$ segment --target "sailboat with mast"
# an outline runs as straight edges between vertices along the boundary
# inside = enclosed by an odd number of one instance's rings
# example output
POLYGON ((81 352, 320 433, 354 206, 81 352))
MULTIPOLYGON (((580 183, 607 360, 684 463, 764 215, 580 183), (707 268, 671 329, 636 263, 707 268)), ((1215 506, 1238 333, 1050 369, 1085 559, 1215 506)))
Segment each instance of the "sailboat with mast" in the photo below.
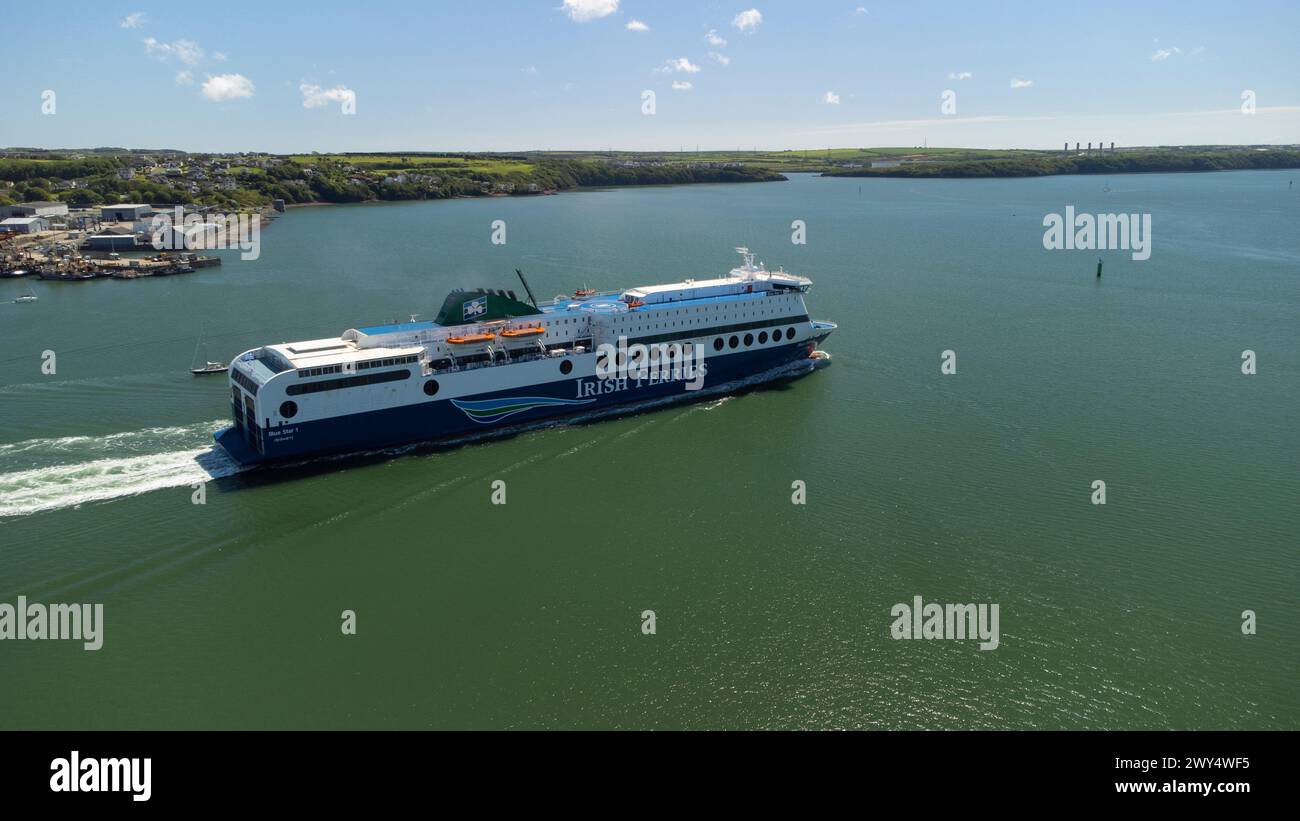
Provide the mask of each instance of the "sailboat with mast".
POLYGON ((202 332, 201 330, 199 341, 197 342, 192 360, 191 374, 197 376, 224 373, 228 371, 229 367, 228 363, 207 360, 203 366, 194 366, 194 361, 196 360, 199 348, 202 343, 202 332))

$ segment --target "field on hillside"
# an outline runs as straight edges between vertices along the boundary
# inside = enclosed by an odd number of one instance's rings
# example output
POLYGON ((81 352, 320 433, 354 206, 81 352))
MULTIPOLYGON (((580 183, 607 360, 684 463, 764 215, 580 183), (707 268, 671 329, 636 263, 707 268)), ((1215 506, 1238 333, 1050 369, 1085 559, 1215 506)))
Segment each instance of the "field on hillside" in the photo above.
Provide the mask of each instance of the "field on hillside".
POLYGON ((368 154, 325 154, 291 155, 287 158, 302 165, 312 165, 324 161, 350 164, 367 171, 406 171, 435 172, 441 169, 458 169, 492 176, 530 173, 534 167, 533 163, 495 155, 438 155, 411 153, 368 154))
POLYGON ((740 163, 748 167, 761 168, 779 172, 822 171, 858 165, 869 167, 873 161, 907 159, 911 160, 954 161, 1010 159, 1041 156, 1049 152, 1022 150, 994 150, 953 148, 884 147, 880 148, 850 148, 771 151, 727 151, 609 152, 566 151, 550 152, 526 152, 527 157, 545 158, 680 163, 740 163))

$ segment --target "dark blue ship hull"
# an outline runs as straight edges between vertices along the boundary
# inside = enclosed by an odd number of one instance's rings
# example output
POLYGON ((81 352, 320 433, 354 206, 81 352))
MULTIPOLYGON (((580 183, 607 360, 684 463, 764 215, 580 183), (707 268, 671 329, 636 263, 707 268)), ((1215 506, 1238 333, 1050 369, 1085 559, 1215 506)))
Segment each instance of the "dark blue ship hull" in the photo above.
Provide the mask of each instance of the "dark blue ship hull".
POLYGON ((695 400, 766 381, 788 378, 811 372, 820 363, 809 354, 826 333, 814 340, 709 359, 705 389, 689 392, 683 380, 626 379, 623 384, 584 386, 580 383, 614 381, 585 377, 453 399, 443 399, 255 431, 233 426, 217 432, 213 438, 235 459, 244 465, 302 459, 315 456, 380 450, 414 443, 450 441, 511 430, 562 417, 610 414, 623 408, 632 413, 648 403, 695 400))

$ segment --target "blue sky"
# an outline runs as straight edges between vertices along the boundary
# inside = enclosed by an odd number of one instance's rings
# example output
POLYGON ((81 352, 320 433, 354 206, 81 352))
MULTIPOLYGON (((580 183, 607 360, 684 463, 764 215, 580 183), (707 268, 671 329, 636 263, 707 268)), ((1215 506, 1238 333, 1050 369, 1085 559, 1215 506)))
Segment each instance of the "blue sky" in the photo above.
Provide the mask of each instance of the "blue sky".
POLYGON ((1144 144, 1300 142, 1300 3, 1104 2, 892 3, 632 0, 516 0, 512 2, 316 2, 88 3, 5 16, 6 77, 0 85, 0 145, 48 147, 129 146, 211 151, 448 150, 754 148, 766 149, 916 145, 1053 148, 1068 140, 1144 144), (1242 93, 1254 91, 1255 115, 1242 115, 1242 93), (654 115, 641 113, 645 89, 656 93, 654 115), (942 112, 944 90, 955 92, 956 114, 942 112), (54 91, 55 113, 42 113, 42 92, 54 91), (356 114, 340 109, 354 94, 356 114))

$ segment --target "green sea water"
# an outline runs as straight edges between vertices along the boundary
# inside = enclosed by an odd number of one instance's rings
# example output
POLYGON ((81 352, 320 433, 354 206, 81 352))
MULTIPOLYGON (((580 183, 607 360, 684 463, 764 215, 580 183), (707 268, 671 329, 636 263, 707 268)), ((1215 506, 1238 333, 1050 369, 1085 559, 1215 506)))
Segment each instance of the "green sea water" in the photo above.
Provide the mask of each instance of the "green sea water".
POLYGON ((593 190, 543 197, 294 209, 263 231, 261 258, 165 279, 74 283, 0 281, 0 602, 103 602, 104 648, 92 652, 71 641, 0 641, 0 728, 1299 728, 1300 484, 1300 194, 1287 171, 1012 180, 793 179, 782 183, 593 190), (809 314, 840 324, 826 344, 833 366, 782 386, 598 423, 537 429, 500 441, 241 472, 209 448, 229 406, 223 378, 191 378, 193 358, 224 360, 257 344, 321 337, 418 312, 429 319, 452 286, 516 287, 512 269, 522 267, 541 299, 585 285, 605 289, 719 275, 734 265, 736 245, 814 279, 809 314), (1043 217, 1071 205, 1079 212, 1152 214, 1152 256, 1043 249, 1043 217), (974 641, 893 640, 891 608, 920 594, 926 602, 999 604, 1000 647, 982 652, 974 641), (507 244, 491 244, 492 221, 506 221, 507 244), (956 352, 957 373, 940 374, 942 351, 956 352), (807 244, 791 244, 793 220, 806 222, 807 244), (1106 505, 1091 504, 1095 479, 1107 483, 1106 505), (343 610, 356 612, 356 635, 340 631, 343 610), (506 505, 491 504, 493 481, 506 482, 506 505), (1259 358, 1255 376, 1240 371, 1245 349, 1259 358), (57 373, 41 374, 42 352, 56 353, 57 373), (1256 613, 1257 634, 1242 635, 1244 610, 1256 613), (791 504, 793 482, 806 483, 806 505, 791 504), (642 611, 654 610, 656 633, 642 633, 642 611), (206 479, 206 505, 192 504, 195 484, 206 479), (31 286, 39 302, 10 303, 31 286))

